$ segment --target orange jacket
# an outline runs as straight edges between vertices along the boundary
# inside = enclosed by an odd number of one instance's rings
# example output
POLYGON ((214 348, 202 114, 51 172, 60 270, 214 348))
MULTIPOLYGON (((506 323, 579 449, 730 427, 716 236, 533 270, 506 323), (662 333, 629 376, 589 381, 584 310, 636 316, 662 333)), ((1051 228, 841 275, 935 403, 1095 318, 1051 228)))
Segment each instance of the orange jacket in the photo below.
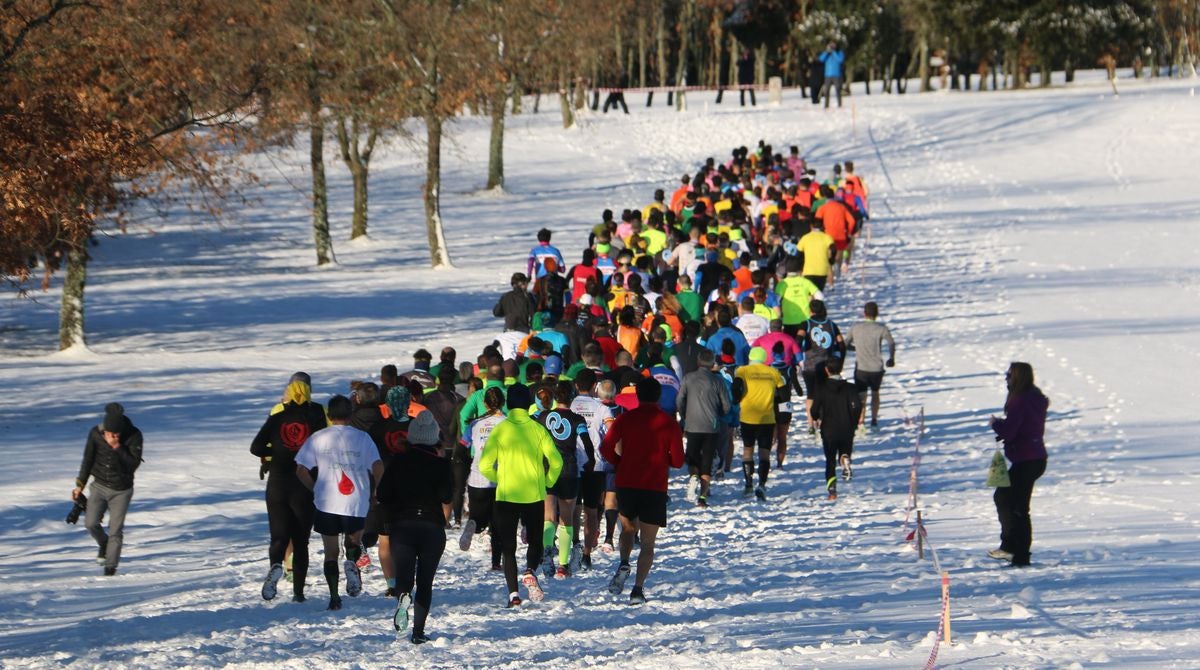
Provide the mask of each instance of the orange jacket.
POLYGON ((830 198, 815 213, 816 218, 823 222, 825 232, 836 241, 846 241, 855 231, 855 218, 850 207, 844 203, 830 198))

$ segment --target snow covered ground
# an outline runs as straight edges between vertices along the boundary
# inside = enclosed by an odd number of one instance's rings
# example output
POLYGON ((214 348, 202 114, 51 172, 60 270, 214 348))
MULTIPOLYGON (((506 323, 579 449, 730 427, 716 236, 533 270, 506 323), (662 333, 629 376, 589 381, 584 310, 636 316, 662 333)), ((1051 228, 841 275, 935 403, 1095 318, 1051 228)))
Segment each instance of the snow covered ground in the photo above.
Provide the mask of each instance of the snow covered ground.
POLYGON ((586 115, 576 130, 562 131, 553 101, 509 121, 506 195, 482 194, 488 123, 474 118, 453 124, 442 202, 455 272, 429 270, 421 216, 419 151, 398 141, 373 166, 370 242, 347 244, 351 196, 345 170, 330 164, 337 267, 314 270, 306 199, 305 146, 252 159, 264 182, 218 226, 174 205, 164 218, 145 208, 127 235, 102 240, 90 269, 87 322, 91 352, 54 353, 57 292, 0 300, 0 432, 5 460, 0 492, 0 664, 4 667, 434 667, 891 668, 924 666, 934 645, 940 610, 940 575, 904 541, 903 525, 916 429, 905 420, 925 411, 918 496, 931 543, 950 579, 953 640, 938 649, 940 667, 1200 667, 1200 464, 1195 378, 1200 374, 1200 191, 1200 104, 1193 81, 1124 82, 1120 98, 1096 79, 1065 89, 1004 93, 851 97, 842 111, 823 112, 788 91, 782 107, 741 108, 692 94, 687 113, 631 105, 632 115, 586 115), (485 554, 446 549, 424 648, 395 640, 378 571, 367 575, 367 592, 337 614, 325 612, 324 582, 310 575, 309 603, 263 602, 257 593, 266 568, 266 517, 249 441, 293 369, 308 370, 319 400, 391 362, 409 365, 413 349, 451 344, 473 353, 498 330, 489 308, 533 243, 535 229, 547 224, 572 264, 601 209, 642 205, 706 158, 763 138, 780 148, 796 143, 824 174, 836 160, 853 159, 873 190, 872 238, 850 280, 833 292, 831 315, 848 327, 866 299, 877 300, 901 347, 885 383, 882 432, 858 443, 856 476, 834 504, 823 499, 820 449, 797 432, 787 469, 772 475, 768 504, 741 499, 736 480, 719 483, 710 510, 689 509, 679 480, 643 608, 631 608, 604 590, 613 563, 598 554, 596 572, 548 585, 545 603, 504 611, 502 580, 487 570, 485 554), (1003 372, 1009 360, 1029 360, 1051 401, 1049 468, 1034 494, 1034 567, 1013 571, 985 557, 999 535, 985 469, 994 445, 985 421, 1004 403, 1003 372), (62 522, 86 432, 113 398, 121 401, 146 438, 119 577, 102 579, 87 532, 62 522))

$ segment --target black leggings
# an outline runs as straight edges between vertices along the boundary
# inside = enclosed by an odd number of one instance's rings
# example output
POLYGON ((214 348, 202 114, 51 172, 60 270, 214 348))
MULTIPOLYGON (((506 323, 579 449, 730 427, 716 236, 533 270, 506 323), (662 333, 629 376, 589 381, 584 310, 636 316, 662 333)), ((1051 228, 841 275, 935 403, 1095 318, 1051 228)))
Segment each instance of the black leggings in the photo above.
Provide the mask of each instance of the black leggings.
POLYGON ((1046 458, 1037 460, 1014 463, 1009 470, 1011 486, 997 488, 994 497, 1001 529, 1001 549, 1010 552, 1013 556, 1012 561, 1013 565, 1028 565, 1030 561, 1030 551, 1032 539, 1032 528, 1030 514, 1030 503, 1035 481, 1044 473, 1046 466, 1046 458))
POLYGON ((834 479, 836 485, 836 471, 841 455, 852 456, 853 446, 853 438, 846 439, 828 438, 822 437, 825 457, 825 478, 827 486, 829 485, 829 480, 834 479))
MULTIPOLYGON (((744 449, 748 450, 757 447, 758 467, 758 483, 762 486, 766 485, 770 470, 770 452, 775 435, 775 424, 755 424, 741 423, 741 433, 744 449)), ((743 471, 747 488, 753 486, 754 468, 753 453, 749 459, 743 459, 743 471)))
POLYGON ((451 468, 453 476, 452 511, 452 518, 455 524, 460 524, 463 516, 464 495, 467 487, 467 480, 472 463, 469 451, 465 446, 459 444, 454 447, 451 460, 451 468))
POLYGON ((517 592, 517 571, 516 564, 517 532, 518 520, 526 527, 528 540, 526 562, 526 568, 532 570, 537 568, 543 559, 543 543, 542 532, 544 517, 544 502, 520 503, 497 501, 494 508, 493 519, 493 534, 497 539, 503 560, 503 568, 509 593, 517 592))
POLYGON ((292 544, 293 590, 297 595, 303 592, 309 566, 308 543, 312 530, 315 511, 312 493, 303 487, 298 481, 285 483, 271 480, 266 488, 266 498, 270 536, 269 560, 272 565, 283 563, 288 545, 292 544))
POLYGON ((440 523, 412 520, 391 523, 388 528, 397 593, 411 593, 414 606, 413 634, 423 634, 426 620, 432 599, 433 580, 445 548, 446 540, 444 526, 440 523))
POLYGON ((467 491, 469 498, 469 518, 475 521, 476 533, 492 525, 492 530, 490 534, 491 558, 491 564, 495 566, 500 564, 499 534, 495 530, 493 521, 496 488, 479 488, 467 486, 467 491))

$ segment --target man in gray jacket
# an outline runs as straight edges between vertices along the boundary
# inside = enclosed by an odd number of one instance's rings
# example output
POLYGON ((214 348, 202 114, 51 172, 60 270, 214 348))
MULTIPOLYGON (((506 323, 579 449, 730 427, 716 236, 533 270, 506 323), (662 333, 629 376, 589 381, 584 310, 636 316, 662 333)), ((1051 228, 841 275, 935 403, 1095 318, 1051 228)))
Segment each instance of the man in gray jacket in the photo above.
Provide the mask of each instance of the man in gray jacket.
POLYGON ((871 395, 870 410, 871 416, 870 431, 878 431, 877 420, 880 403, 880 388, 886 367, 893 367, 896 347, 893 337, 887 326, 877 321, 879 311, 876 302, 866 302, 864 309, 865 321, 854 324, 845 336, 845 344, 849 350, 855 351, 855 367, 854 382, 858 389, 864 409, 859 418, 860 428, 865 420, 866 395, 869 389, 871 395), (886 362, 883 357, 883 343, 887 342, 888 354, 886 362))
POLYGON ((107 404, 103 423, 90 429, 80 470, 71 494, 72 499, 78 501, 87 482, 91 477, 90 497, 87 501, 85 525, 99 547, 97 561, 104 565, 104 576, 115 576, 123 543, 123 526, 133 492, 134 473, 142 461, 143 438, 141 433, 125 415, 123 407, 116 402, 107 404), (110 514, 107 533, 101 524, 106 510, 110 514))
POLYGON ((732 401, 724 381, 716 371, 715 353, 705 348, 697 356, 697 369, 684 376, 677 398, 677 403, 687 440, 685 458, 690 476, 686 498, 701 507, 707 507, 707 498, 709 490, 714 456, 719 442, 721 417, 731 410, 732 401))

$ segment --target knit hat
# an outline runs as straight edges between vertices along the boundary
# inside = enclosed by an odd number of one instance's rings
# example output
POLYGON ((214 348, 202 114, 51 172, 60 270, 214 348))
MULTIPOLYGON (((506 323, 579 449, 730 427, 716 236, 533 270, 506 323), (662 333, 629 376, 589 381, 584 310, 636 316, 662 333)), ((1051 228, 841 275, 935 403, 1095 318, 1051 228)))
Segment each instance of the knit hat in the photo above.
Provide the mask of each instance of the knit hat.
POLYGON ((508 387, 507 394, 506 407, 510 410, 518 409, 527 410, 533 403, 533 399, 529 388, 523 384, 517 383, 508 387))
POLYGON ((108 432, 119 433, 123 430, 126 421, 123 406, 118 403, 114 402, 105 406, 105 416, 102 425, 102 430, 108 432))
POLYGON ((402 386, 396 386, 389 389, 386 398, 386 403, 393 419, 401 422, 408 414, 409 407, 411 400, 411 394, 409 390, 402 386))
POLYGON ((750 349, 749 356, 749 362, 764 363, 766 360, 766 352, 764 348, 756 346, 750 349))
POLYGON ((423 409, 410 423, 408 429, 408 438, 410 443, 417 445, 437 445, 440 440, 440 429, 431 412, 423 409))

